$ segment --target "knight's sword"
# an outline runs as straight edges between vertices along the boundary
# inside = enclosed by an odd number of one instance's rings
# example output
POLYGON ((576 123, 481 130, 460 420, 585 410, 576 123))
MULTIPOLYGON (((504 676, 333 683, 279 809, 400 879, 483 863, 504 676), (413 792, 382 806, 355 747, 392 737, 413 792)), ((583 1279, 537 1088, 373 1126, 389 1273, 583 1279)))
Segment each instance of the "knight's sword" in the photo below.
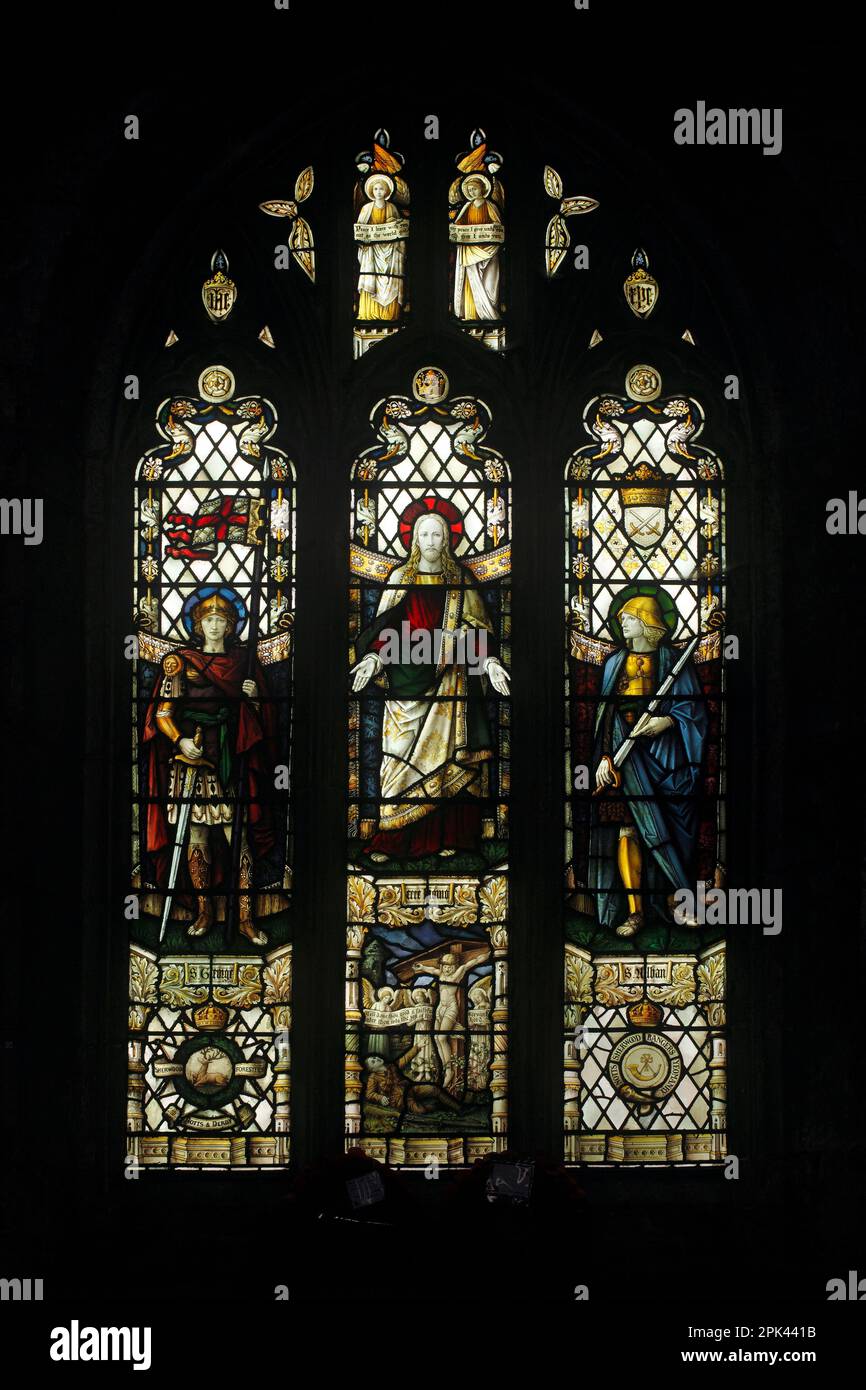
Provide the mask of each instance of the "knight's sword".
POLYGON ((676 679, 694 652, 700 640, 700 636, 696 635, 689 643, 648 703, 646 709, 637 721, 629 735, 618 748, 612 759, 613 767, 620 768, 632 751, 636 740, 641 734, 641 729, 670 691, 676 679))
MULTIPOLYGON (((173 847, 159 936, 159 942, 163 941, 170 914, 182 854, 191 813, 192 797, 195 784, 196 771, 203 767, 211 767, 210 763, 202 758, 192 759, 179 751, 173 759, 174 763, 185 768, 182 789, 182 797, 177 816, 175 839, 173 847)), ((203 737, 201 726, 197 726, 192 740, 198 749, 202 747, 203 737)))

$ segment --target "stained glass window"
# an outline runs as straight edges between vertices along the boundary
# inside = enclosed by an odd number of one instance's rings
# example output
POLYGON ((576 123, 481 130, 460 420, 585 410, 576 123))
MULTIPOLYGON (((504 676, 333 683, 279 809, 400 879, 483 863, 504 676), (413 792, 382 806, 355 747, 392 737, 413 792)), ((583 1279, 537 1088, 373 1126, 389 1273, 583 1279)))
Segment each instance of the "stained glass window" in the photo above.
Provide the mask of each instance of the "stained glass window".
POLYGON ((684 910, 677 892, 723 885, 725 854, 722 634, 725 600, 724 504, 721 463, 703 442, 704 412, 699 402, 684 395, 663 396, 660 375, 645 363, 629 371, 625 393, 596 396, 586 407, 583 424, 595 443, 578 447, 566 469, 566 743, 565 1152, 569 1162, 682 1163, 718 1161, 725 1154, 725 943, 719 928, 684 910))
POLYGON ((472 132, 469 151, 460 155, 456 161, 458 173, 448 189, 449 214, 451 313, 467 334, 495 350, 504 350, 506 343, 504 288, 502 273, 502 254, 505 241, 504 188, 500 176, 503 155, 490 148, 484 130, 477 129, 472 132))
POLYGON ((217 364, 202 371, 196 389, 171 396, 160 405, 155 422, 163 441, 141 458, 135 481, 133 567, 138 653, 133 665, 132 816, 133 892, 128 900, 130 921, 129 1151, 141 1165, 190 1168, 283 1166, 289 1158, 291 951, 291 831, 288 812, 295 534, 294 467, 271 441, 279 423, 270 400, 237 392, 231 369, 217 364))
POLYGON ((508 867, 511 497, 508 465, 498 452, 482 443, 492 424, 489 407, 472 395, 452 395, 444 372, 427 366, 415 373, 411 396, 393 395, 376 404, 370 419, 380 442, 362 452, 352 467, 350 519, 349 844, 346 1004, 346 1142, 395 1165, 461 1164, 505 1145, 507 1129, 506 1058, 508 999, 508 867))
POLYGON ((402 175, 403 156, 391 149, 389 132, 378 130, 371 149, 360 152, 355 161, 358 174, 354 197, 354 235, 358 260, 354 304, 354 356, 359 358, 369 347, 386 339, 398 331, 409 308, 407 269, 410 194, 408 183, 402 175))

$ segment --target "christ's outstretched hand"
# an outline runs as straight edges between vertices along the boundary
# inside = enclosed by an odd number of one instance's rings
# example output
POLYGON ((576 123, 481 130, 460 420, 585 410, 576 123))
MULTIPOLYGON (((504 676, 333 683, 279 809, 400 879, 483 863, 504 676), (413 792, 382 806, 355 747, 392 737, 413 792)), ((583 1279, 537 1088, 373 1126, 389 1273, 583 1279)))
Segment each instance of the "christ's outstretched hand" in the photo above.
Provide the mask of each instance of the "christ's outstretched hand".
POLYGON ((484 669, 494 688, 497 692, 504 696, 509 695, 509 686, 510 676, 505 667, 495 658, 488 658, 484 669))
POLYGON ((379 659, 373 654, 368 654, 351 669, 353 691, 359 691, 375 676, 380 664, 379 659))

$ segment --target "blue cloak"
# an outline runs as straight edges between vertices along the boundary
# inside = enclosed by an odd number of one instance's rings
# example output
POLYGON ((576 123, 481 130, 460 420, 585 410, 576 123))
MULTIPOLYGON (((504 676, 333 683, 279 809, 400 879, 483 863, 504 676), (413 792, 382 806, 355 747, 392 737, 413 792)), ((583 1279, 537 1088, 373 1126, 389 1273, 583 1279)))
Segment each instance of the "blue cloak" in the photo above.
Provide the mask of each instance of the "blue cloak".
MULTIPOLYGON (((692 883, 697 822, 697 793, 708 720, 701 688, 691 660, 678 675, 669 694, 654 713, 674 719, 674 727, 654 738, 639 737, 621 768, 622 785, 617 794, 624 797, 645 851, 642 885, 645 910, 652 901, 665 921, 669 919, 658 899, 692 883)), ((620 825, 601 822, 596 800, 592 803, 589 856, 589 887, 596 897, 598 920, 604 926, 613 927, 628 914, 625 895, 616 864, 620 825)), ((620 649, 605 662, 596 724, 593 773, 605 751, 615 753, 631 731, 615 702, 617 682, 628 652, 620 649), (605 724, 612 696, 610 739, 607 751, 603 745, 605 724)), ((665 644, 658 648, 656 684, 660 685, 680 657, 677 650, 665 644)))

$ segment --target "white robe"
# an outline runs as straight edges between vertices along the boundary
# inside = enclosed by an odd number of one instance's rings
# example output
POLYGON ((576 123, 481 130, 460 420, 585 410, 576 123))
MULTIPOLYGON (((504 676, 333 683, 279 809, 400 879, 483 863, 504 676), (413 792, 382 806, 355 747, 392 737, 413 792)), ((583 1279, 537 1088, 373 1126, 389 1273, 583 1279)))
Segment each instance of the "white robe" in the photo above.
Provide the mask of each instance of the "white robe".
MULTIPOLYGON (((441 801, 468 787, 482 797, 487 793, 486 762, 493 757, 492 749, 469 749, 467 733, 468 679, 466 665, 453 660, 446 634, 474 628, 492 632, 492 624, 475 587, 447 588, 442 623, 445 638, 434 679, 422 698, 385 700, 382 740, 380 831, 399 829, 418 820, 436 808, 441 801)), ((383 592, 376 616, 397 605, 406 593, 406 588, 390 587, 383 592)), ((405 566, 394 571, 391 579, 399 585, 405 566)))
MULTIPOLYGON (((478 320, 496 320, 500 319, 499 296, 500 267, 499 262, 500 243, 475 244, 457 243, 454 287, 454 312, 456 317, 466 320, 470 318, 465 312, 464 298, 467 280, 478 320)), ((484 225, 467 223, 464 215, 470 205, 466 204, 457 219, 457 225, 484 225)))
MULTIPOLYGON (((396 300, 402 305, 404 298, 405 241, 401 239, 362 243, 358 249, 359 266, 358 291, 369 294, 384 309, 396 300)), ((375 205, 371 200, 362 207, 358 216, 358 224, 370 224, 375 205)), ((399 211, 392 202, 385 205, 387 215, 385 223, 372 225, 384 225, 388 222, 399 220, 399 211)))

